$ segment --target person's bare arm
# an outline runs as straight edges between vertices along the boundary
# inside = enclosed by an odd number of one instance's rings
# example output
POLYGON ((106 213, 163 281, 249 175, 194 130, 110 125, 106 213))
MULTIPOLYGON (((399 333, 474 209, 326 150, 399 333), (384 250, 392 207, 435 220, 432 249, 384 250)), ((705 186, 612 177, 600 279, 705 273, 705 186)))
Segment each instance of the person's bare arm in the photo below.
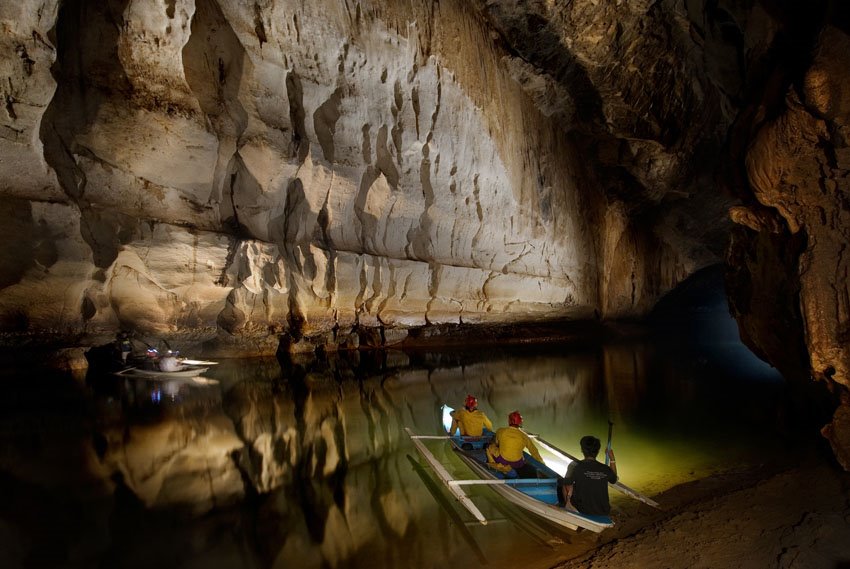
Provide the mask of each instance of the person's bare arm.
POLYGON ((573 484, 568 484, 564 486, 564 491, 566 505, 572 503, 570 502, 571 496, 573 492, 574 486, 573 484))
POLYGON ((529 448, 530 452, 534 458, 538 461, 542 463, 544 461, 538 450, 532 441, 529 440, 529 448))
POLYGON ((574 488, 576 462, 571 462, 568 467, 564 477, 560 480, 560 484, 565 505, 569 508, 572 507, 570 501, 574 488))
POLYGON ((609 459, 609 466, 615 475, 616 476, 618 476, 616 462, 613 451, 612 449, 607 449, 606 453, 609 459))

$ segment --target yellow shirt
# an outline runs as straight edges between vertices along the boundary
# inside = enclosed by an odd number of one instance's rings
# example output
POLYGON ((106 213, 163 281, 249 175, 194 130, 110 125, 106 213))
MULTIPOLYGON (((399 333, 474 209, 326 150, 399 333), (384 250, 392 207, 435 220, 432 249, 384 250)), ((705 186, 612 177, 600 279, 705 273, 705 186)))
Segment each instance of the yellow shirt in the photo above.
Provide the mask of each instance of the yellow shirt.
POLYGON ((460 426, 461 434, 465 436, 481 436, 485 426, 489 431, 493 429, 492 423, 486 415, 479 410, 469 411, 465 408, 456 410, 452 413, 453 420, 451 432, 454 433, 456 428, 460 426))
POLYGON ((537 460, 542 462, 542 458, 532 440, 522 431, 515 427, 503 427, 498 430, 495 435, 495 441, 498 446, 498 454, 502 456, 505 460, 512 462, 518 461, 523 458, 523 449, 527 448, 532 456, 537 460))

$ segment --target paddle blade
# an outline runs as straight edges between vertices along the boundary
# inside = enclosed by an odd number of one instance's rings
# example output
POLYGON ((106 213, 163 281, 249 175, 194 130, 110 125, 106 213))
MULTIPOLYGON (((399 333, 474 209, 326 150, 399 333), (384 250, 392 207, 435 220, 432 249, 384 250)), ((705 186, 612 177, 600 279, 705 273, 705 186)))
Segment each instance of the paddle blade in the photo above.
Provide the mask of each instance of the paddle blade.
MULTIPOLYGON (((448 432, 451 427, 452 421, 452 417, 451 413, 455 410, 447 405, 442 405, 442 423, 445 431, 448 432)), ((455 435, 457 433, 448 433, 451 435, 455 435)))

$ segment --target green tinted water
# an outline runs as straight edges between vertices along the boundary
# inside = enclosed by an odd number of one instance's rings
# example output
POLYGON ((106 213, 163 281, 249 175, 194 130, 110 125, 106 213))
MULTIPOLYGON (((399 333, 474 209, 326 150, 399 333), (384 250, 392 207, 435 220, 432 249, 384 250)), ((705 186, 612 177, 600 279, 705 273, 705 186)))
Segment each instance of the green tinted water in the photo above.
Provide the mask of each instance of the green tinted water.
MULTIPOLYGON (((683 482, 787 453, 784 384, 775 377, 725 373, 686 354, 662 355, 641 342, 586 347, 350 356, 281 367, 276 360, 226 360, 207 375, 215 382, 132 380, 103 375, 76 382, 66 378, 6 378, 5 386, 17 395, 8 400, 1 420, 3 440, 2 481, 8 494, 22 497, 2 509, 2 566, 147 567, 348 567, 543 566, 569 553, 573 536, 516 510, 487 488, 477 487, 469 493, 492 523, 482 527, 449 496, 420 458, 403 431, 406 426, 423 435, 440 432, 440 405, 460 406, 469 392, 498 427, 505 424, 509 411, 520 410, 528 430, 577 455, 580 436, 593 433, 605 442, 609 417, 614 423, 614 447, 622 481, 649 496, 683 482)), ((428 446, 461 479, 470 475, 444 444, 433 440, 428 446)))

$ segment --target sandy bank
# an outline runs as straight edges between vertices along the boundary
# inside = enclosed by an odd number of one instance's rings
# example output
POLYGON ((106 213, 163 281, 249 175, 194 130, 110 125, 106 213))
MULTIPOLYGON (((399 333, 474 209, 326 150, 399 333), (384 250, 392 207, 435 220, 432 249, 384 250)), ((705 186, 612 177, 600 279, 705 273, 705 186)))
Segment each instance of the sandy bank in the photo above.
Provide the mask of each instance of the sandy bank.
POLYGON ((675 487, 657 497, 666 509, 656 512, 645 506, 628 505, 619 515, 623 520, 617 528, 598 536, 579 534, 574 541, 584 552, 555 566, 565 569, 621 568, 660 569, 738 568, 829 569, 850 568, 850 474, 842 471, 831 458, 813 453, 794 465, 770 466, 742 469, 675 487))

